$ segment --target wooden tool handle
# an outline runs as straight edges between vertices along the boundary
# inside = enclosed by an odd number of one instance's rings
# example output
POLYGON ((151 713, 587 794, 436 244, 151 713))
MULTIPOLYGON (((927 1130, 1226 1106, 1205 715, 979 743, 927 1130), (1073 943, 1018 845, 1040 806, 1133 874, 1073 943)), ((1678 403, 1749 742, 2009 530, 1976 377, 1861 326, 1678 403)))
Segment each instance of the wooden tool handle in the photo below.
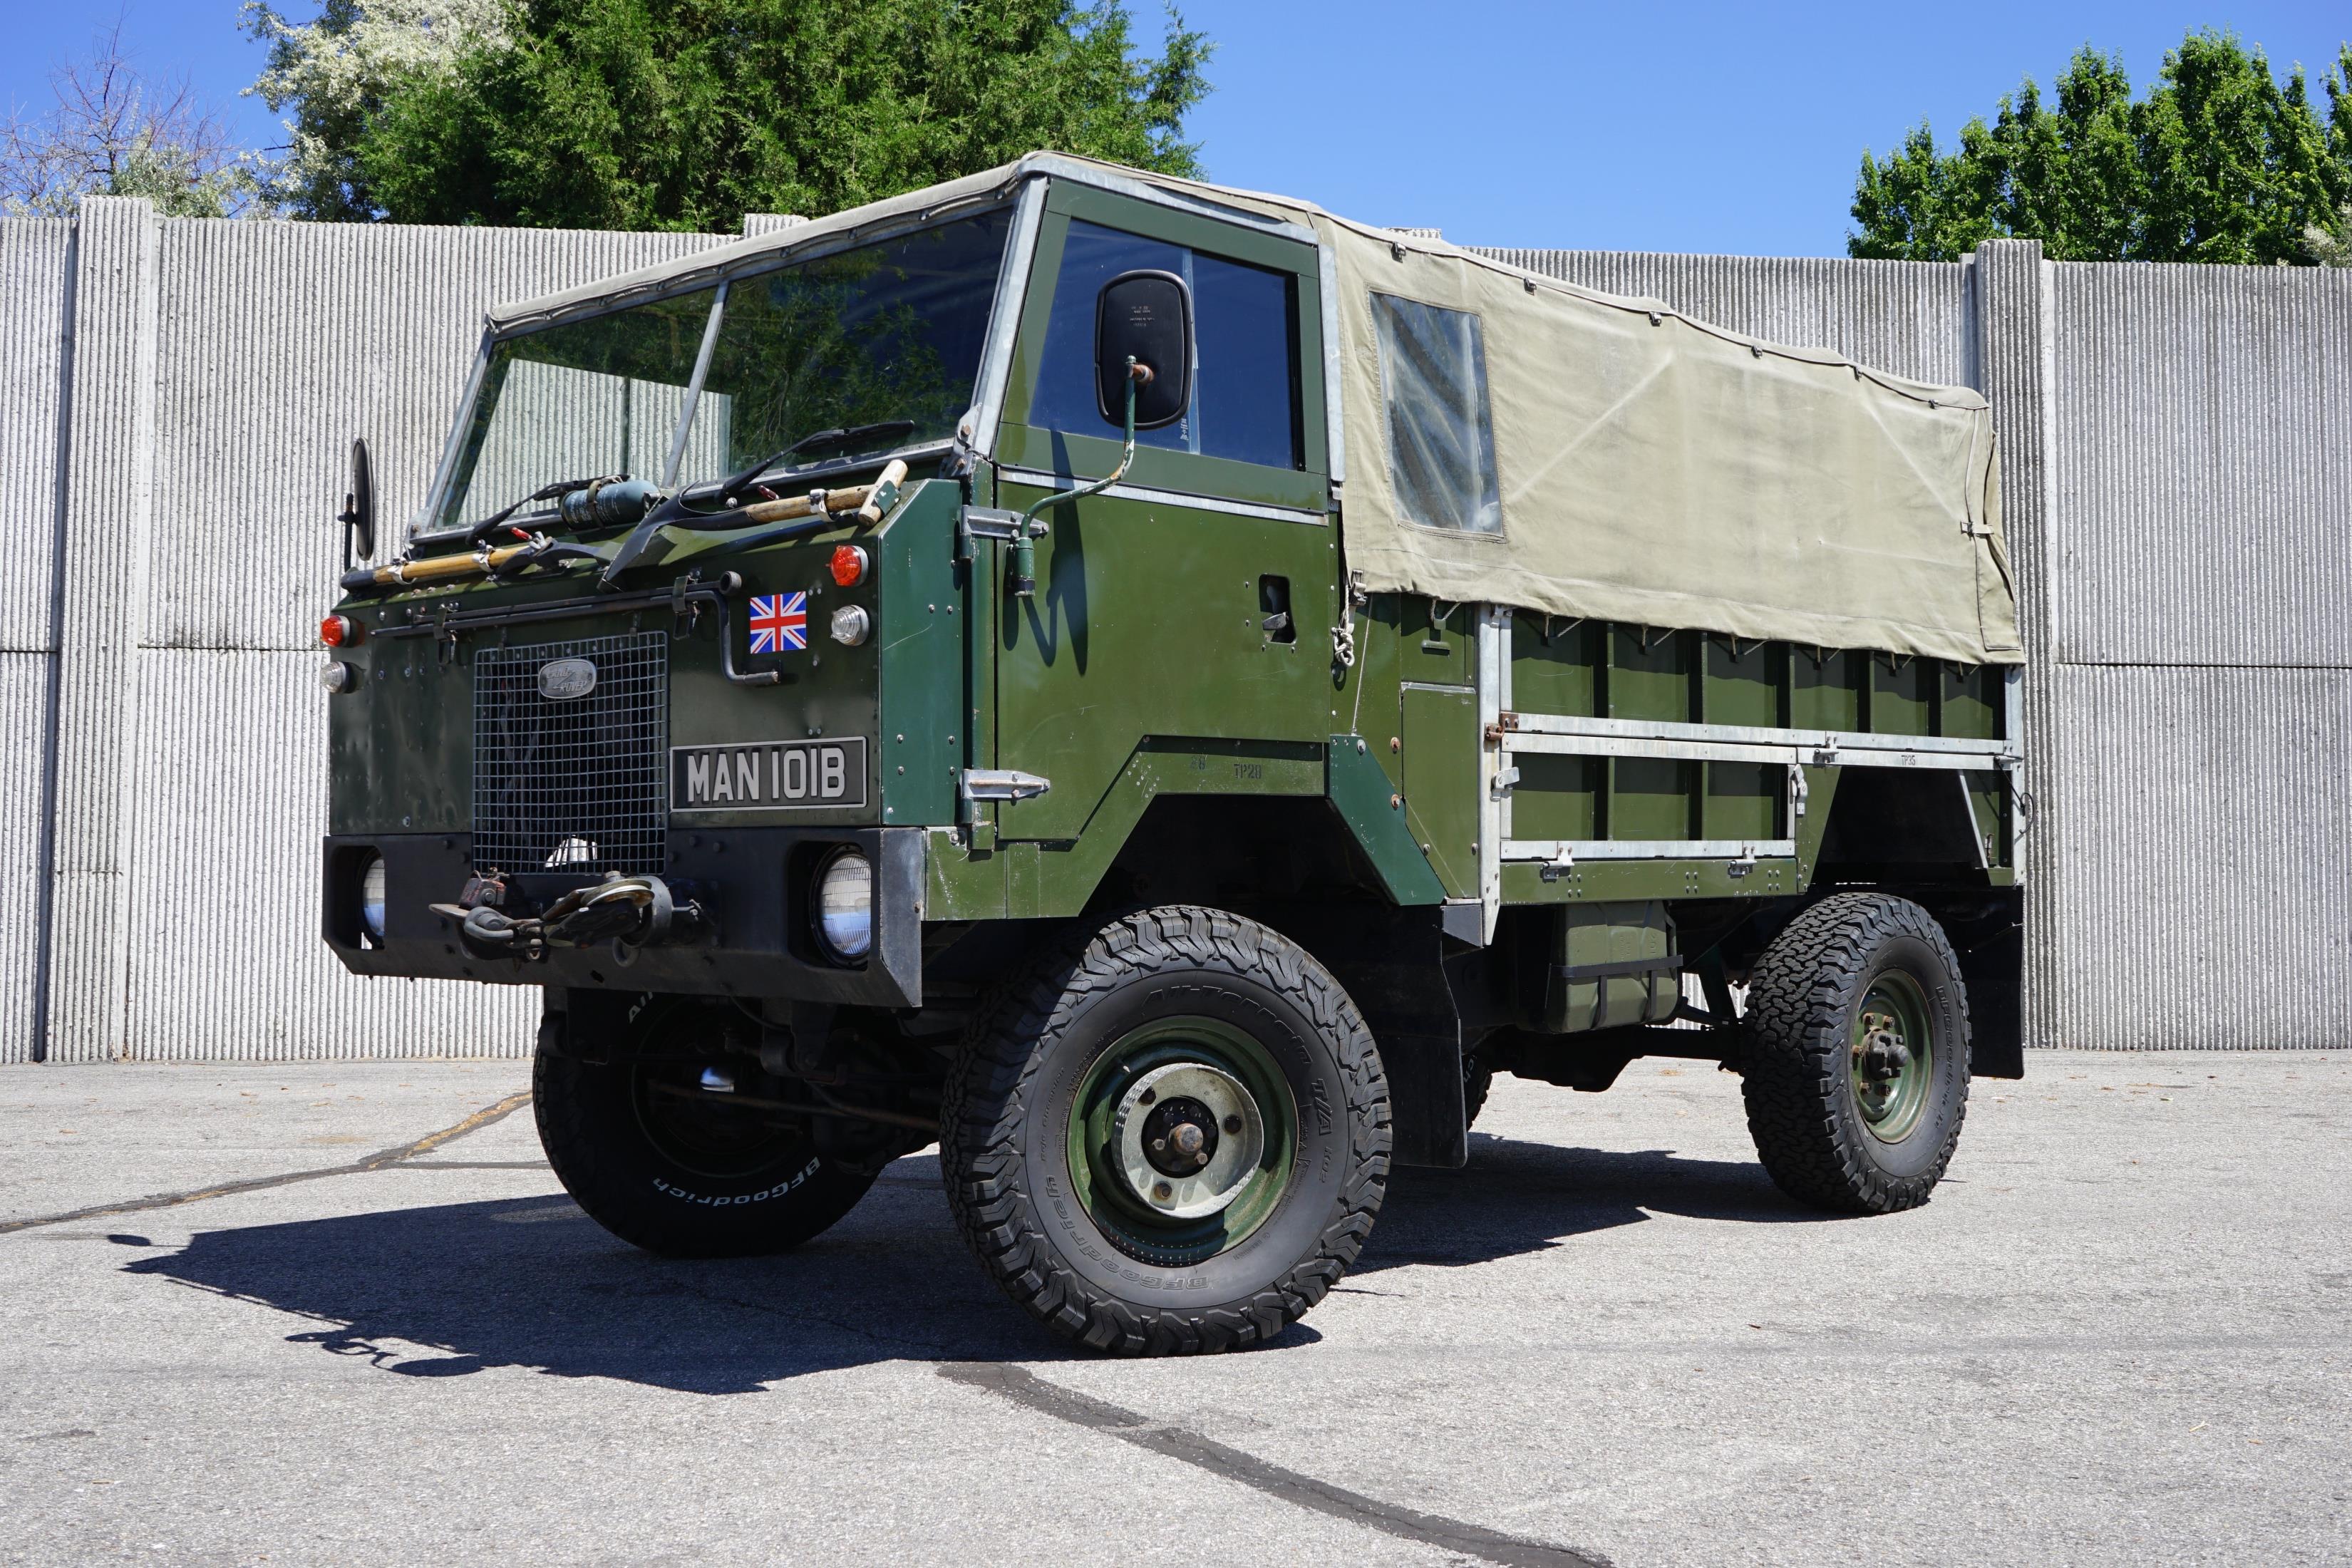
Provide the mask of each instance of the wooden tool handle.
POLYGON ((856 510, 860 521, 869 526, 879 523, 888 504, 894 504, 898 489, 907 478, 908 467, 904 460, 893 458, 886 467, 874 484, 867 488, 866 498, 856 510))
POLYGON ((533 547, 526 543, 478 552, 463 552, 390 564, 369 571, 347 574, 342 581, 346 590, 356 590, 363 586, 395 587, 416 584, 454 580, 485 574, 485 569, 496 570, 533 547))
MULTIPOLYGON (((881 521, 880 497, 894 492, 906 477, 908 469, 902 459, 893 459, 871 485, 830 490, 824 494, 824 510, 832 514, 853 513, 868 525, 881 521)), ((782 522, 814 515, 810 496, 793 496, 746 505, 741 510, 748 521, 758 523, 782 522)))

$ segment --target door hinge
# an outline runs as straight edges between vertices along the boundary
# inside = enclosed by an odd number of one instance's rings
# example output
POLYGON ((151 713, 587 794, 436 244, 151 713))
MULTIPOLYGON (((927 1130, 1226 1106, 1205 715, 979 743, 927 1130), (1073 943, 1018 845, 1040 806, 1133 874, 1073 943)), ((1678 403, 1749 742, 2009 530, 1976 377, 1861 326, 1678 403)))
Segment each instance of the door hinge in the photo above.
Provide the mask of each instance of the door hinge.
MULTIPOLYGON (((961 525, 966 538, 1010 541, 1014 540, 1022 514, 1015 510, 967 507, 962 510, 961 525)), ((1042 537, 1048 531, 1045 521, 1041 517, 1030 524, 1031 537, 1042 537)))

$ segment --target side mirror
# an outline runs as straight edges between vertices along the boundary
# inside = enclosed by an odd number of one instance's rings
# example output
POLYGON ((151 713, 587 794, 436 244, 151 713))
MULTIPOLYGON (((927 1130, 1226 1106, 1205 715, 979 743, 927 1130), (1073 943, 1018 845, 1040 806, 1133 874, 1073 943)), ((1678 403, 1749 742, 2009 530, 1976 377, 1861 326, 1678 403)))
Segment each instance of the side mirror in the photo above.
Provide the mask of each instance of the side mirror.
POLYGON ((354 554, 362 559, 372 559, 375 552, 375 498, 369 449, 363 437, 352 442, 351 463, 351 487, 346 495, 345 509, 336 519, 344 526, 344 565, 347 570, 352 566, 354 554))
POLYGON ((1135 388, 1135 428, 1147 430, 1174 423, 1189 411, 1193 349, 1193 331, 1190 292, 1181 277, 1163 270, 1132 270, 1117 276, 1104 285, 1098 296, 1095 353, 1099 413, 1108 424, 1124 426, 1127 404, 1127 362, 1131 355, 1139 368, 1150 372, 1135 388))

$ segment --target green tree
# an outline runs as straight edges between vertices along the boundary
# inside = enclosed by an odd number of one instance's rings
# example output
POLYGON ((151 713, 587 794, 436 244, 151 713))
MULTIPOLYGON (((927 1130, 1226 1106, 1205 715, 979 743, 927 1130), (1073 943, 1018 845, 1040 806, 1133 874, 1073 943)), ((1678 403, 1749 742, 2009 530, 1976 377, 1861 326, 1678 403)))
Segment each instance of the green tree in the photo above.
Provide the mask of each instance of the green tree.
POLYGON ((1197 174, 1196 147, 1181 139, 1182 118, 1209 90, 1202 72, 1212 46, 1171 10, 1160 53, 1141 50, 1120 0, 330 0, 315 26, 296 28, 261 3, 247 5, 247 28, 271 43, 270 65, 255 89, 289 118, 294 137, 279 190, 295 215, 317 218, 671 230, 731 230, 745 211, 828 212, 979 170, 1041 147, 1073 152, 1177 174, 1197 174))
POLYGON ((1857 181, 1848 252, 1859 258, 1950 260, 1989 237, 2037 237, 2053 259, 2179 261, 2245 264, 2308 263, 2344 234, 2343 205, 2352 198, 2352 46, 2344 46, 2323 83, 2329 108, 2324 118, 2313 102, 2300 67, 2281 83, 2259 48, 2249 50, 2233 35, 2208 30, 2189 34, 2165 59, 2155 87, 2136 102, 2120 58, 2083 47, 2056 79, 2051 104, 2030 78, 2000 101, 1991 125, 1978 118, 1962 127, 1956 150, 1943 153, 1924 123, 1883 162, 1865 152, 1857 181))

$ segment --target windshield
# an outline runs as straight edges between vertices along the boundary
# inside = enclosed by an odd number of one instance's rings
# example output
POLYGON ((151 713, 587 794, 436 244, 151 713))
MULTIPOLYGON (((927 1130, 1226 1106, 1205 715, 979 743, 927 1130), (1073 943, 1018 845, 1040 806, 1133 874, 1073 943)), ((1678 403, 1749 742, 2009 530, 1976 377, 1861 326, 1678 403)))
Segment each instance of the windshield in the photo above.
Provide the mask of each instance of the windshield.
POLYGON ((1010 216, 1000 210, 850 250, 731 279, 727 285, 503 339, 494 345, 438 520, 445 527, 480 519, 556 480, 624 475, 666 485, 713 480, 824 430, 902 420, 889 444, 912 445, 950 437, 972 396, 1010 216), (698 395, 688 395, 712 310, 719 310, 717 334, 698 395))

